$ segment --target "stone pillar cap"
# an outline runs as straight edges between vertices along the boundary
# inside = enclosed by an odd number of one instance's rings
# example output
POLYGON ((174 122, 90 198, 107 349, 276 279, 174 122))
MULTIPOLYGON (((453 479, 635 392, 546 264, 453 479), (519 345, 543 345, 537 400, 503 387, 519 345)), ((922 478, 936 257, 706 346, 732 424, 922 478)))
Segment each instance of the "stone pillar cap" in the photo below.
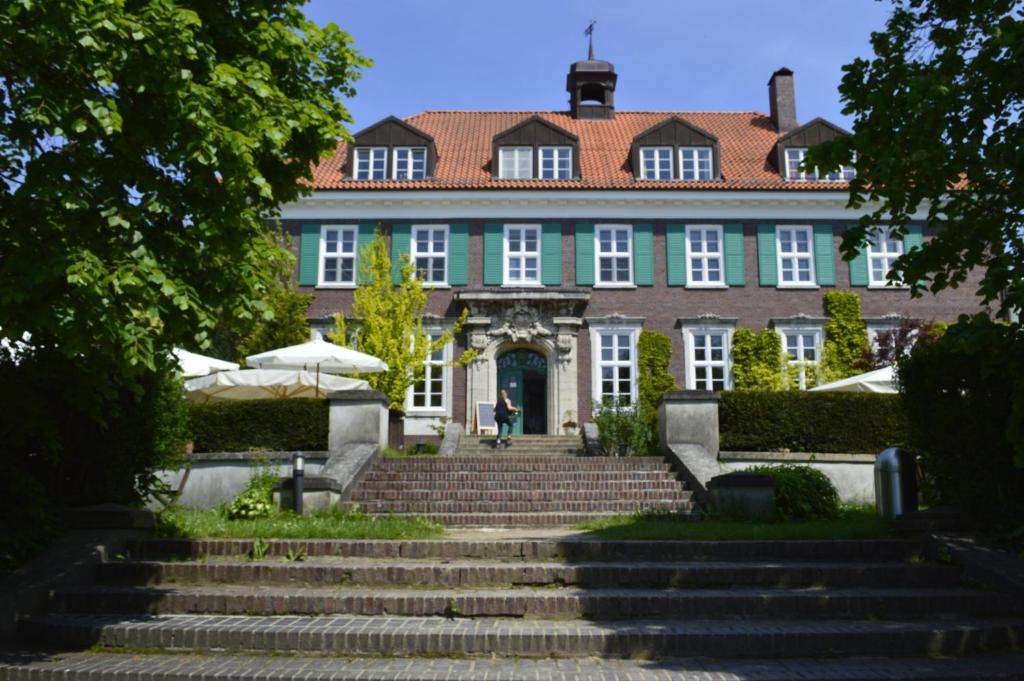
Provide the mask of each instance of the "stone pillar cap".
POLYGON ((680 390, 667 392, 662 396, 659 402, 711 401, 718 402, 721 398, 720 392, 716 392, 697 390, 680 390))
POLYGON ((326 399, 332 402, 379 402, 385 405, 389 405, 390 401, 387 395, 379 391, 371 390, 346 390, 332 392, 327 394, 326 399))

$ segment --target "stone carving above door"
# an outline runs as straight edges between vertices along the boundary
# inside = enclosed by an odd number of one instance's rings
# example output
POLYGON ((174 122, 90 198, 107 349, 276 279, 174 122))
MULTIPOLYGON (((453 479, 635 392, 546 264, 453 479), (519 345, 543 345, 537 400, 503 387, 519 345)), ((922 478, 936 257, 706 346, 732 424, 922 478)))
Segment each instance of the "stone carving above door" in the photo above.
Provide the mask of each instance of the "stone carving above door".
POLYGON ((532 343, 542 337, 551 336, 553 332, 545 326, 541 320, 539 311, 534 307, 524 302, 515 302, 504 313, 502 324, 488 331, 488 335, 494 337, 506 337, 511 343, 532 343))

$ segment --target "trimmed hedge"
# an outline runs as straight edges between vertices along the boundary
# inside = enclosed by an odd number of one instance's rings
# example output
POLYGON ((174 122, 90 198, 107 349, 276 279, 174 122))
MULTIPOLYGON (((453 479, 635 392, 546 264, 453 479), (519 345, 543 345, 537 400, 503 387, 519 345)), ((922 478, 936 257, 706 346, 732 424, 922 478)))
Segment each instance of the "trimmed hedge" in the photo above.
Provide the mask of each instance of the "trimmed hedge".
POLYGON ((720 405, 720 433, 722 450, 739 451, 788 451, 818 453, 877 453, 888 447, 906 444, 907 423, 899 395, 864 394, 835 392, 830 393, 726 391, 722 393, 720 405))
POLYGON ((328 400, 309 399, 284 399, 244 400, 189 404, 189 417, 194 452, 327 450, 328 446, 328 400))

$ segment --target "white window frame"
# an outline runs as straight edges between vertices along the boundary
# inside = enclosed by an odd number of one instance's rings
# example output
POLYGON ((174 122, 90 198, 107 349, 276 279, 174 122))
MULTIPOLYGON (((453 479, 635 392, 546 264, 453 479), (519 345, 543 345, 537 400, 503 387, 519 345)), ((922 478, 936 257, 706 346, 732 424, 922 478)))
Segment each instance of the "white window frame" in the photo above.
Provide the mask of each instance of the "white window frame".
MULTIPOLYGON (((809 225, 785 225, 776 225, 775 242, 776 252, 778 284, 778 288, 819 288, 817 283, 816 272, 814 236, 813 226, 809 225), (785 258, 804 258, 808 258, 810 279, 806 282, 802 282, 796 279, 788 282, 784 280, 783 271, 784 273, 783 262, 785 258), (782 250, 782 243, 781 234, 782 230, 800 231, 807 234, 808 244, 808 251, 806 256, 795 251, 784 254, 782 250)), ((800 270, 797 265, 793 271, 795 277, 800 270)), ((794 237, 793 241, 794 245, 796 241, 794 237)))
MULTIPOLYGON (((441 351, 442 356, 441 360, 433 359, 429 354, 425 363, 428 367, 427 371, 437 370, 441 372, 442 390, 440 407, 429 406, 431 392, 429 388, 425 391, 425 402, 427 406, 414 406, 415 385, 410 385, 407 390, 405 402, 407 413, 422 415, 449 415, 452 383, 452 354, 453 343, 448 343, 441 351)), ((443 333, 444 329, 437 327, 426 327, 425 331, 432 340, 443 333)), ((423 381, 427 381, 427 376, 425 372, 423 381)))
MULTIPOLYGON (((688 224, 685 229, 686 251, 687 288, 728 288, 725 279, 724 230, 722 225, 704 224, 688 224), (712 230, 717 233, 718 253, 705 251, 696 256, 692 250, 691 233, 697 231, 705 232, 712 230), (705 275, 708 271, 708 260, 717 257, 719 264, 719 279, 715 281, 708 281, 706 277, 704 281, 695 281, 693 269, 693 260, 695 256, 702 261, 705 275)), ((701 242, 702 248, 706 248, 706 236, 702 236, 701 242)))
POLYGON ((427 147, 402 146, 393 148, 392 157, 392 179, 399 181, 415 180, 426 179, 427 167, 427 147), (414 162, 413 157, 415 152, 420 152, 423 156, 423 166, 422 177, 412 177, 413 172, 414 162), (399 152, 408 152, 404 170, 400 167, 399 152), (398 176, 402 170, 406 171, 408 176, 403 178, 398 176))
MULTIPOLYGON (((603 404, 604 396, 602 389, 602 368, 606 366, 619 367, 630 366, 630 406, 636 406, 638 399, 638 372, 637 349, 639 334, 641 329, 639 325, 625 324, 600 324, 590 327, 591 331, 592 399, 596 404, 603 404), (621 361, 614 357, 610 362, 603 362, 601 358, 601 338, 606 335, 626 335, 630 344, 630 359, 628 363, 621 361)), ((619 379, 614 379, 617 385, 619 379)))
POLYGON ((786 357, 789 364, 795 364, 799 366, 799 372, 798 385, 800 390, 807 390, 805 368, 808 364, 820 368, 823 351, 824 331, 822 326, 801 324, 775 324, 774 329, 779 334, 783 353, 786 357), (813 335, 815 358, 813 362, 803 359, 793 359, 789 358, 788 344, 786 339, 787 335, 795 335, 801 338, 799 350, 806 350, 801 337, 808 335, 813 335))
POLYGON ((714 177, 714 161, 713 148, 709 146, 696 146, 694 147, 680 147, 678 161, 679 175, 679 179, 685 181, 711 181, 714 177), (693 155, 695 177, 687 177, 686 173, 684 160, 687 155, 693 155), (700 155, 705 154, 706 152, 708 165, 706 177, 701 177, 700 166, 700 155))
POLYGON ((639 179, 658 181, 666 181, 673 180, 675 176, 673 170, 673 147, 669 146, 645 146, 640 148, 639 153, 639 179), (645 153, 653 153, 655 157, 654 177, 649 175, 645 161, 645 153), (659 169, 663 154, 667 156, 669 162, 668 177, 657 177, 660 173, 659 169))
POLYGON ((537 179, 553 179, 557 180, 572 179, 573 175, 573 166, 572 147, 567 145, 558 145, 554 146, 540 146, 538 152, 537 179), (551 158, 554 176, 549 178, 544 177, 544 171, 545 155, 549 153, 553 157, 551 158), (565 154, 568 165, 564 176, 559 173, 559 166, 562 154, 565 154))
MULTIPOLYGON (((634 288, 634 241, 633 226, 629 224, 609 224, 596 224, 594 231, 594 286, 600 288, 634 288), (603 281, 601 277, 601 260, 602 256, 600 238, 601 230, 613 230, 624 229, 628 230, 628 249, 625 255, 615 252, 607 256, 613 258, 628 257, 628 281, 603 281)), ((616 243, 613 238, 612 243, 616 243)))
POLYGON ((868 235, 866 254, 867 259, 869 288, 907 288, 901 283, 890 283, 887 276, 892 269, 892 263, 905 253, 905 245, 903 239, 898 237, 892 240, 893 228, 884 228, 886 229, 874 232, 868 235), (884 274, 880 280, 876 278, 874 266, 875 262, 881 260, 887 264, 884 274), (890 240, 895 241, 898 250, 890 252, 887 245, 890 240), (884 246, 880 251, 878 246, 884 246))
POLYGON ((534 179, 534 168, 533 147, 529 146, 503 146, 499 148, 499 179, 534 179), (523 159, 524 155, 528 161, 526 175, 519 174, 523 159), (506 173, 506 158, 511 157, 512 174, 506 173))
MULTIPOLYGON (((424 257, 434 259, 443 258, 444 264, 443 270, 444 274, 443 280, 439 281, 423 280, 424 287, 448 287, 448 278, 450 250, 450 241, 449 224, 420 224, 411 226, 410 245, 410 259, 415 266, 418 257, 424 257), (444 239, 444 251, 443 256, 432 250, 425 253, 418 253, 417 233, 421 231, 437 231, 443 229, 444 239)), ((419 272, 418 266, 414 272, 418 278, 419 272)), ((434 242, 432 238, 427 241, 432 246, 434 242)))
POLYGON ((331 224, 321 226, 317 260, 318 277, 317 288, 356 288, 358 281, 358 252, 359 248, 358 237, 358 225, 331 224), (352 267, 353 277, 351 282, 325 281, 324 276, 326 271, 325 262, 328 257, 339 260, 348 258, 352 258, 352 267), (339 231, 338 243, 342 243, 341 232, 351 232, 352 236, 353 250, 351 256, 339 253, 330 255, 326 250, 328 231, 339 231))
POLYGON ((730 327, 717 325, 696 325, 682 327, 683 335, 686 367, 685 384, 688 390, 707 390, 707 388, 697 383, 696 371, 698 364, 696 360, 696 335, 720 335, 724 336, 723 345, 723 360, 717 361, 707 359, 700 365, 710 368, 721 366, 723 371, 724 390, 732 389, 733 385, 731 349, 732 338, 734 329, 730 327))
POLYGON ((353 171, 353 180, 375 181, 384 180, 388 179, 387 168, 388 148, 381 146, 374 146, 370 147, 356 147, 353 171), (373 167, 375 159, 378 155, 382 157, 384 165, 380 177, 373 177, 373 167), (360 166, 364 162, 363 155, 368 156, 365 160, 366 166, 366 173, 362 175, 360 166))
POLYGON ((805 160, 808 147, 785 147, 784 151, 785 171, 786 180, 795 181, 847 182, 854 179, 856 175, 855 168, 851 166, 841 166, 838 170, 828 173, 824 177, 820 177, 816 171, 801 171, 798 166, 805 160), (791 152, 793 152, 792 157, 797 160, 796 167, 791 166, 791 152))
MULTIPOLYGON (((512 223, 504 225, 503 250, 503 285, 510 287, 542 287, 542 228, 540 224, 528 224, 512 223), (514 255, 521 258, 532 257, 537 258, 536 280, 521 279, 517 281, 513 281, 510 276, 510 258, 514 255), (510 251, 510 232, 514 229, 530 229, 536 231, 536 251, 521 250, 514 254, 510 251)), ((521 244, 525 244, 525 239, 521 239, 521 244)), ((522 266, 521 271, 526 269, 522 266)))

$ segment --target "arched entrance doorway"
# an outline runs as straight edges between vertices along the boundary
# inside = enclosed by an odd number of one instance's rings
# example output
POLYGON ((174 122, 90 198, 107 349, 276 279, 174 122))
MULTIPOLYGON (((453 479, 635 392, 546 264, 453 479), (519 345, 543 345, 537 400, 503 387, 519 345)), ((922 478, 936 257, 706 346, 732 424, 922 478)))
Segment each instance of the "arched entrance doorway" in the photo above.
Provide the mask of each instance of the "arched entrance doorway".
POLYGON ((513 434, 547 434, 547 361, 541 353, 532 350, 519 348, 508 351, 497 358, 497 375, 499 388, 507 390, 513 404, 521 409, 520 415, 512 429, 513 434))

